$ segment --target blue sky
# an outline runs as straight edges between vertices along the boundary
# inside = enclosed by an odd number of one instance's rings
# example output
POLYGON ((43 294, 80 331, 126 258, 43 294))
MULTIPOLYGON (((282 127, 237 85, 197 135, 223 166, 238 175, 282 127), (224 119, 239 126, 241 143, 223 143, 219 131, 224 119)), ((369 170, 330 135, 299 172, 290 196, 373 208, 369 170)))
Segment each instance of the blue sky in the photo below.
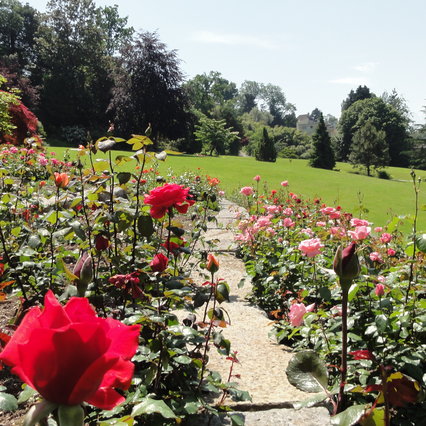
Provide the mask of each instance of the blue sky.
MULTIPOLYGON (((323 0, 306 0, 302 2, 285 0, 217 0, 213 1, 193 0, 95 0, 98 6, 118 4, 121 16, 128 16, 129 22, 136 30, 157 31, 161 40, 171 49, 176 49, 181 60, 181 68, 188 78, 212 70, 221 72, 224 77, 240 85, 245 79, 278 85, 283 89, 288 101, 296 105, 298 114, 308 113, 317 107, 327 114, 340 115, 340 104, 351 90, 364 83, 377 95, 395 88, 406 100, 415 122, 425 123, 425 115, 420 111, 426 103, 426 0, 323 0)), ((44 12, 47 0, 27 0, 28 4, 44 12)))

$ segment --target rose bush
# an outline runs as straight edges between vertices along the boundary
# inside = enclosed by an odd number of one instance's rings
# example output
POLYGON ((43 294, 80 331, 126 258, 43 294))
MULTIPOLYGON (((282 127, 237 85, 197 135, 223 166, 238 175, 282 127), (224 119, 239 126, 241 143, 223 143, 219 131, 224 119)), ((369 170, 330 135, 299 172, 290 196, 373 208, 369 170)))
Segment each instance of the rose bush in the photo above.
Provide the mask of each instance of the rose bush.
POLYGON ((138 348, 139 325, 127 326, 117 320, 98 318, 86 298, 72 298, 63 308, 57 300, 52 292, 48 291, 45 297, 45 308, 33 307, 25 317, 0 355, 0 360, 12 367, 12 372, 20 377, 23 381, 36 390, 49 402, 61 405, 76 405, 86 402, 102 409, 109 410, 125 400, 114 388, 125 390, 129 388, 133 374, 134 366, 130 360, 138 348))

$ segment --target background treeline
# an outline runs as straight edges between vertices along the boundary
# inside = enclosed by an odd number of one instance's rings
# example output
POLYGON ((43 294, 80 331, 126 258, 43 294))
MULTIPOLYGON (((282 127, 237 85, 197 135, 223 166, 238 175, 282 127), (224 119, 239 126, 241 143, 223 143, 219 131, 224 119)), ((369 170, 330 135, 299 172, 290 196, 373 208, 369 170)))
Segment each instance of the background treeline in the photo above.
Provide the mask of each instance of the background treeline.
POLYGON ((272 144, 265 158, 272 162, 271 155, 292 158, 307 158, 314 167, 332 168, 337 160, 351 162, 369 170, 387 165, 426 168, 426 125, 415 127, 405 101, 396 91, 377 96, 364 86, 352 91, 342 103, 342 114, 339 120, 314 108, 309 117, 318 127, 312 136, 297 129, 296 106, 288 101, 281 86, 246 80, 240 87, 213 70, 186 80, 176 51, 168 49, 156 33, 136 32, 119 13, 117 6, 99 7, 91 0, 50 0, 45 14, 17 0, 0 0, 0 72, 7 80, 2 89, 8 91, 18 87, 23 103, 39 117, 50 142, 64 143, 74 146, 104 135, 112 123, 115 135, 126 138, 133 134, 142 134, 151 123, 152 137, 158 148, 169 148, 190 153, 202 152, 207 154, 254 155, 260 159, 259 145, 272 144), (328 132, 330 128, 336 129, 331 136, 328 132))

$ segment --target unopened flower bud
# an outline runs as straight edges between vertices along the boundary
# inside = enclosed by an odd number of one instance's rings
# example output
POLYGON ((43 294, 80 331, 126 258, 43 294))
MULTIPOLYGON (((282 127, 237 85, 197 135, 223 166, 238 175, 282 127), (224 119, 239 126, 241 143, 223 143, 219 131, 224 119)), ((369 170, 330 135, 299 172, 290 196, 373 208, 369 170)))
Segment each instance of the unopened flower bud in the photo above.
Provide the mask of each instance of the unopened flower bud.
POLYGON ((337 249, 333 264, 334 272, 339 276, 342 289, 348 291, 353 279, 359 276, 360 271, 360 267, 358 257, 356 253, 356 243, 352 242, 349 246, 342 250, 341 245, 337 249))
POLYGON ((217 259, 214 255, 210 253, 207 257, 207 264, 206 269, 213 274, 214 273, 218 271, 219 267, 219 263, 217 259))

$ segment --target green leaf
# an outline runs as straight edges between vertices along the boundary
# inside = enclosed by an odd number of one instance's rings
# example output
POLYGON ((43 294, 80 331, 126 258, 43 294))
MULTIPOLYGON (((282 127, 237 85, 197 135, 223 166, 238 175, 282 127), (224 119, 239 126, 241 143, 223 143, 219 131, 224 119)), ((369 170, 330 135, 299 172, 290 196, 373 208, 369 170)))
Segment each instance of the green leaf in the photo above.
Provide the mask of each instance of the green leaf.
POLYGON ((133 160, 134 160, 133 156, 119 155, 118 154, 115 158, 115 164, 118 165, 119 165, 124 162, 129 162, 133 160))
POLYGON ((341 426, 351 426, 356 424, 364 414, 365 410, 368 406, 366 405, 355 405, 348 408, 344 411, 331 418, 332 425, 341 426))
POLYGON ((156 400, 146 397, 144 401, 136 405, 133 409, 132 413, 132 417, 138 416, 144 414, 148 414, 157 413, 161 414, 165 418, 176 418, 176 416, 171 409, 167 406, 163 400, 156 400))
POLYGON ((215 292, 215 297, 218 302, 221 303, 224 301, 230 302, 229 295, 229 285, 225 282, 220 282, 217 286, 215 292))
POLYGON ((0 412, 3 411, 3 412, 12 411, 16 410, 18 407, 18 402, 16 398, 12 395, 7 393, 0 392, 0 412))
POLYGON ((20 404, 29 400, 32 396, 37 395, 37 391, 33 389, 29 386, 28 385, 24 385, 25 387, 21 393, 19 395, 18 400, 18 404, 20 404))
POLYGON ((426 234, 423 234, 416 236, 416 245, 419 251, 426 253, 426 234))
POLYGON ((184 406, 184 410, 189 414, 195 414, 199 411, 198 410, 202 405, 198 402, 186 402, 184 406))
POLYGON ((360 288, 360 284, 358 282, 357 284, 353 284, 350 288, 348 294, 348 301, 351 302, 354 298, 358 292, 360 288))
POLYGON ((153 234, 155 230, 154 231, 153 221, 151 216, 145 216, 145 215, 139 217, 137 222, 138 230, 141 236, 148 238, 153 234))
POLYGON ((245 422, 245 419, 243 415, 238 413, 233 414, 229 415, 229 417, 231 421, 232 426, 244 426, 245 422))
POLYGON ((377 316, 376 315, 375 321, 377 328, 377 330, 380 332, 378 333, 383 333, 386 329, 388 323, 388 319, 386 315, 382 314, 377 316))
POLYGON ((362 420, 361 423, 362 426, 381 426, 385 424, 385 411, 384 407, 377 408, 377 406, 368 416, 368 417, 362 420))
POLYGON ((117 178, 120 184, 121 185, 122 185, 128 182, 130 179, 132 175, 130 172, 121 172, 117 174, 117 178))
POLYGON ((97 159, 95 160, 93 168, 94 166, 95 171, 100 172, 104 170, 108 170, 109 168, 109 164, 107 160, 101 159, 97 159))
POLYGON ((178 363, 183 364, 189 364, 193 361, 192 360, 190 357, 183 355, 175 357, 174 356, 173 360, 178 363))
POLYGON ((319 357, 314 351, 303 351, 305 352, 300 352, 294 355, 290 361, 286 370, 287 377, 290 383, 297 388, 305 392, 311 392, 315 393, 327 388, 327 369, 325 365, 319 357))
POLYGON ((36 249, 41 243, 41 242, 40 238, 36 235, 31 235, 28 240, 28 244, 32 249, 36 249))

